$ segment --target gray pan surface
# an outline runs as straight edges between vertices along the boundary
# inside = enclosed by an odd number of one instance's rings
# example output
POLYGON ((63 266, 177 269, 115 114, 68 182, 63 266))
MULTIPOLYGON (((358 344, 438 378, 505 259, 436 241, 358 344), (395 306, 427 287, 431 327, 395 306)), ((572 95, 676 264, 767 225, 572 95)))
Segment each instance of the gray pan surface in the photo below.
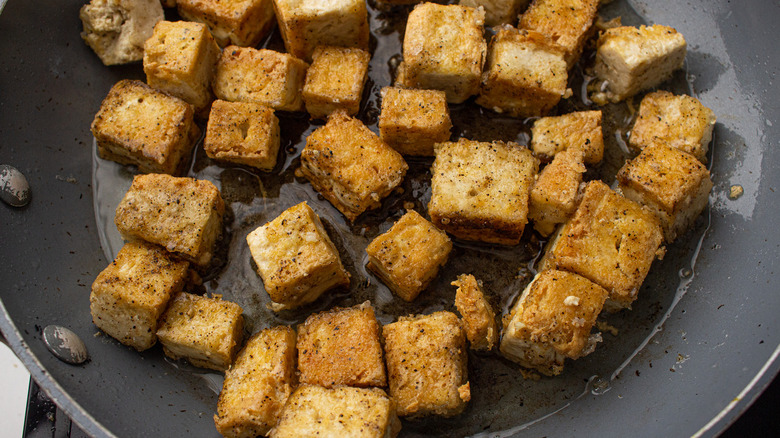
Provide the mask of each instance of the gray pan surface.
MULTIPOLYGON (((743 412, 778 371, 780 293, 773 283, 780 243, 776 203, 779 186, 780 94, 774 82, 780 63, 777 47, 780 4, 773 1, 629 1, 638 14, 650 22, 671 25, 685 34, 689 47, 687 66, 694 93, 719 116, 713 144, 713 189, 709 208, 692 234, 670 248, 669 255, 654 267, 633 310, 608 320, 622 330, 618 337, 609 338, 594 354, 567 366, 561 381, 522 382, 515 367, 506 361, 501 372, 482 376, 477 366, 483 358, 471 356, 471 385, 491 384, 497 393, 478 396, 461 419, 404 424, 404 434, 454 436, 485 431, 487 436, 670 436, 715 435, 743 412), (744 187, 744 195, 735 201, 726 197, 732 184, 744 187)), ((213 377, 164 360, 160 347, 139 354, 98 333, 89 316, 90 283, 109 262, 102 247, 93 208, 91 121, 108 89, 121 78, 140 78, 139 65, 105 68, 81 40, 78 11, 83 1, 9 1, 0 15, 0 163, 13 165, 26 175, 34 191, 31 204, 19 210, 0 204, 0 330, 40 385, 82 429, 94 436, 217 436, 211 419, 217 403, 213 377), (61 324, 80 334, 93 359, 80 367, 65 364, 47 352, 40 331, 48 324, 61 324)))

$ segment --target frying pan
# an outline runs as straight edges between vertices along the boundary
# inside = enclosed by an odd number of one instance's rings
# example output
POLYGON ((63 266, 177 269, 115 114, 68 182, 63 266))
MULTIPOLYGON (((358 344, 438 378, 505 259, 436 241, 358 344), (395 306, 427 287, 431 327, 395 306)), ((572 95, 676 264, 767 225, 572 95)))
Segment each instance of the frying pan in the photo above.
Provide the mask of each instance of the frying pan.
MULTIPOLYGON (((763 0, 629 1, 640 17, 682 30, 689 44, 687 63, 691 87, 698 97, 718 115, 712 156, 714 183, 709 209, 696 225, 698 234, 672 246, 666 258, 655 265, 633 309, 608 320, 621 331, 586 358, 569 365, 561 379, 526 383, 516 377, 518 368, 507 362, 486 376, 476 366, 483 358, 471 356, 472 392, 498 391, 473 402, 462 419, 404 424, 405 435, 572 436, 668 436, 715 435, 744 411, 778 371, 780 294, 773 283, 780 243, 775 191, 780 183, 778 118, 780 97, 774 82, 780 63, 776 54, 780 4, 763 0), (726 196, 733 185, 744 187, 744 195, 734 201, 726 196)), ((164 359, 159 347, 139 354, 100 334, 91 323, 88 301, 91 282, 110 261, 101 245, 93 207, 91 120, 109 88, 121 78, 140 78, 138 65, 106 68, 79 38, 78 11, 83 1, 36 1, 10 0, 0 15, 0 159, 22 170, 33 188, 32 203, 22 209, 0 206, 0 327, 8 342, 46 392, 84 431, 95 436, 216 436, 211 417, 216 405, 215 381, 206 375, 164 359), (62 363, 47 351, 41 339, 41 329, 50 323, 69 327, 84 339, 92 360, 78 367, 62 363)))

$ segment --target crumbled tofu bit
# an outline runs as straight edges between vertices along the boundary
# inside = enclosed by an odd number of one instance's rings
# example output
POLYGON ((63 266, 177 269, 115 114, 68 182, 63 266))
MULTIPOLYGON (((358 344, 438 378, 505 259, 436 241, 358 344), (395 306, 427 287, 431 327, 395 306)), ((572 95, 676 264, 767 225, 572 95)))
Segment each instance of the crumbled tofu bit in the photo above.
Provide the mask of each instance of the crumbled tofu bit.
POLYGON ((545 35, 564 51, 564 57, 570 69, 579 59, 586 41, 592 34, 592 28, 597 15, 599 0, 535 0, 521 16, 517 28, 535 31, 545 35))
POLYGON ((535 155, 543 161, 550 161, 560 152, 573 148, 580 148, 584 155, 584 163, 594 165, 602 161, 604 152, 604 145, 602 129, 602 113, 600 109, 592 111, 580 111, 552 117, 543 117, 536 120, 532 126, 531 147, 535 155))
POLYGON ((485 297, 479 283, 473 275, 462 274, 451 284, 457 287, 455 298, 455 305, 462 318, 464 329, 472 350, 491 350, 498 340, 498 330, 495 320, 495 312, 485 297))
POLYGON ((213 159, 222 160, 250 166, 266 171, 270 171, 275 167, 280 143, 280 134, 279 121, 273 109, 262 104, 251 102, 230 102, 218 100, 213 103, 209 117, 203 147, 207 155, 213 159))
POLYGON ((740 185, 732 185, 729 190, 729 194, 728 195, 729 199, 734 200, 738 199, 739 198, 744 194, 744 190, 742 186, 740 185))
POLYGON ((83 25, 81 36, 89 47, 97 54, 105 65, 122 64, 141 60, 144 52, 144 43, 152 35, 155 24, 164 19, 164 13, 159 0, 92 0, 80 9, 79 16, 83 25))
POLYGON ((466 6, 476 8, 482 7, 485 11, 484 25, 491 27, 506 24, 514 24, 519 12, 527 6, 530 0, 460 0, 458 4, 462 6, 466 6))
POLYGON ((571 295, 564 300, 564 304, 568 306, 578 306, 579 304, 579 297, 571 295))
POLYGON ((273 0, 254 0, 232 1, 210 0, 176 0, 175 2, 179 13, 184 19, 203 23, 208 25, 211 32, 221 47, 230 44, 240 46, 253 47, 258 45, 270 32, 276 23, 273 7, 273 0))

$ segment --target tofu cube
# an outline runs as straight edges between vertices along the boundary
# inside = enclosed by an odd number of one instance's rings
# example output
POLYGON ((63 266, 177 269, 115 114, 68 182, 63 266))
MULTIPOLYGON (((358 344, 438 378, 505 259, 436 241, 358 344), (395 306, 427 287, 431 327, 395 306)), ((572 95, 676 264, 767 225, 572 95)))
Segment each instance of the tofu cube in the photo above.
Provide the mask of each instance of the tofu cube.
POLYGON ((79 13, 83 26, 82 38, 86 43, 99 57, 105 65, 111 65, 122 64, 141 60, 144 52, 144 43, 152 34, 155 24, 159 21, 164 19, 164 13, 159 0, 92 0, 82 6, 79 13))
POLYGON ((712 110, 702 105, 700 101, 690 96, 682 95, 676 96, 666 91, 657 91, 647 94, 641 101, 638 116, 629 136, 629 146, 637 152, 651 145, 668 145, 690 154, 702 162, 707 162, 708 146, 711 140, 716 118, 712 110))
POLYGON ((393 87, 384 87, 381 92, 382 98, 381 110, 378 125, 381 138, 402 155, 434 156, 433 147, 435 143, 449 141, 452 125, 445 92, 437 90, 404 89, 393 87))
POLYGON ((265 49, 257 49, 246 47, 229 46, 224 49, 218 62, 213 84, 214 94, 220 99, 230 101, 255 102, 266 105, 276 110, 289 111, 303 111, 303 104, 301 93, 308 64, 293 56, 265 49))
POLYGON ((385 387, 387 381, 379 335, 380 327, 370 302, 365 302, 360 305, 348 308, 336 308, 309 316, 303 324, 298 326, 297 348, 298 352, 298 365, 301 383, 322 386, 328 388, 341 385, 364 387, 385 387))
POLYGON ((458 5, 476 8, 482 6, 485 12, 485 17, 484 21, 486 26, 494 27, 504 24, 512 25, 516 22, 519 12, 528 5, 529 0, 460 0, 458 5))
POLYGON ((531 191, 528 218, 534 222, 534 227, 541 235, 546 237, 553 233, 558 224, 565 222, 575 212, 579 199, 579 188, 586 170, 583 161, 581 149, 573 148, 564 151, 556 155, 552 162, 543 168, 531 191))
POLYGON ((527 221, 529 195, 538 170, 538 161, 529 150, 514 143, 495 142, 489 143, 461 139, 457 142, 447 142, 436 144, 436 156, 431 169, 432 177, 431 187, 432 193, 428 208, 432 221, 436 226, 461 239, 512 245, 519 243, 527 221))
POLYGON ((682 67, 686 55, 687 47, 684 37, 673 28, 661 25, 643 26, 638 28, 627 26, 616 27, 605 31, 600 37, 597 44, 595 71, 597 77, 604 85, 606 92, 597 91, 590 99, 599 104, 603 104, 608 101, 618 102, 659 84, 671 77, 673 72, 682 67))
POLYGON ((513 117, 529 117, 546 115, 569 91, 567 84, 568 78, 566 62, 560 49, 544 36, 536 32, 522 31, 507 26, 498 30, 491 40, 481 87, 476 103, 495 112, 506 113, 513 117))
POLYGON ((486 50, 486 44, 483 34, 484 10, 454 5, 443 5, 427 2, 416 5, 409 14, 403 41, 403 60, 401 80, 396 83, 405 88, 435 89, 445 91, 448 103, 460 103, 478 92, 486 50))
POLYGON ((209 0, 176 0, 178 12, 184 19, 206 24, 219 45, 223 47, 230 44, 239 46, 252 47, 256 46, 270 33, 275 23, 275 16, 273 8, 273 0, 251 0, 231 1, 209 0))
POLYGON ((156 344, 158 320, 165 310, 170 298, 182 290, 188 275, 189 263, 179 259, 158 246, 142 242, 132 242, 124 245, 113 262, 99 274, 92 285, 90 297, 90 307, 93 323, 100 329, 122 343, 142 352, 156 344))
POLYGON ((576 147, 582 150, 584 154, 584 163, 591 165, 598 164, 603 159, 604 147, 602 128, 602 110, 575 112, 559 116, 538 118, 534 123, 532 128, 531 147, 537 157, 544 161, 551 161, 556 154, 570 148, 576 147))
POLYGON ((546 36, 563 51, 568 68, 573 67, 579 59, 586 41, 592 34, 593 24, 597 16, 600 0, 534 0, 520 18, 518 28, 538 32, 546 36))
POLYGON ((343 266, 337 250, 327 234, 320 219, 307 203, 303 202, 286 210, 275 219, 251 232, 246 238, 249 248, 265 287, 273 303, 271 308, 275 311, 295 308, 314 301, 325 291, 334 287, 349 285, 349 275, 343 266))
POLYGON ((376 237, 366 248, 368 256, 368 268, 379 276, 388 287, 405 301, 411 302, 422 292, 435 277, 440 267, 445 264, 452 249, 452 243, 446 233, 440 230, 415 211, 410 210, 385 233, 376 237))
POLYGON ((270 107, 254 102, 231 102, 218 100, 213 103, 209 116, 205 139, 203 145, 206 154, 211 158, 251 166, 261 170, 270 171, 275 167, 280 143, 280 134, 279 121, 270 107))
POLYGON ((600 333, 591 334, 591 330, 609 294, 605 289, 585 278, 570 272, 555 270, 547 270, 539 273, 526 288, 510 312, 502 334, 500 350, 504 356, 526 368, 533 369, 547 376, 559 375, 563 370, 565 359, 576 359, 591 353, 601 339, 600 333))
POLYGON ((236 304, 217 297, 211 298, 182 292, 172 299, 158 325, 157 336, 166 355, 175 360, 183 358, 196 366, 222 371, 226 370, 232 363, 243 337, 243 325, 242 308, 236 304))
POLYGON ((222 231, 222 222, 225 206, 219 191, 210 181, 187 178, 178 178, 163 174, 136 175, 131 186, 117 207, 115 221, 118 231, 125 240, 143 240, 163 246, 201 267, 208 265, 212 258, 214 246, 222 231))
POLYGON ((288 399, 278 424, 270 433, 270 438, 292 438, 321 436, 326 437, 361 438, 395 438, 401 429, 401 424, 395 412, 395 404, 381 388, 370 388, 336 387, 330 389, 311 385, 301 385, 288 399))
POLYGON ((193 105, 196 111, 205 116, 213 97, 210 85, 215 72, 216 63, 220 55, 220 49, 206 26, 200 23, 180 21, 159 21, 155 27, 153 35, 146 41, 144 48, 143 68, 149 85, 154 88, 178 97, 193 105))
POLYGON ((457 316, 451 312, 441 311, 428 315, 402 317, 396 322, 384 326, 383 331, 390 395, 396 402, 398 415, 404 417, 420 417, 429 415, 454 416, 462 412, 471 397, 467 371, 466 339, 457 316))
POLYGON ((352 118, 342 111, 337 111, 330 116, 326 125, 317 129, 307 137, 305 148, 301 152, 301 172, 311 183, 314 188, 328 200, 352 222, 364 211, 380 207, 382 199, 388 195, 402 182, 408 167, 402 156, 390 147, 358 119, 352 118))
POLYGON ((367 76, 370 54, 365 50, 354 48, 346 48, 330 46, 318 46, 313 53, 312 57, 313 61, 306 74, 302 97, 307 111, 313 118, 325 118, 334 111, 341 109, 352 115, 358 112, 367 76))
POLYGON ((194 120, 193 107, 182 100, 153 89, 140 81, 132 80, 121 80, 113 86, 103 102, 91 125, 91 130, 96 140, 98 156, 103 159, 136 166, 140 172, 177 174, 183 171, 189 159, 193 148, 200 135, 200 130, 194 120))
POLYGON ((367 6, 365 0, 274 0, 274 6, 279 27, 287 52, 299 58, 310 61, 316 46, 324 45, 344 47, 354 47, 368 51, 369 30, 367 6))
POLYGON ((295 353, 296 333, 292 328, 285 326, 277 326, 259 332, 250 338, 238 354, 234 363, 226 372, 222 389, 219 395, 217 410, 214 420, 217 431, 226 438, 253 438, 259 435, 266 435, 276 424, 287 400, 295 386, 295 353))
POLYGON ((609 311, 615 311, 629 307, 637 297, 639 289, 654 259, 661 254, 659 250, 663 237, 658 218, 638 204, 614 192, 603 182, 591 181, 586 187, 582 200, 573 217, 569 219, 550 242, 540 263, 540 270, 555 269, 564 270, 578 274, 606 289, 610 293, 604 308, 609 311))
POLYGON ((462 274, 451 284, 457 287, 455 298, 455 306, 462 318, 462 323, 466 336, 469 341, 471 349, 478 350, 491 350, 498 340, 498 331, 495 319, 495 312, 485 297, 480 284, 473 275, 462 274))
POLYGON ((655 213, 659 218, 666 242, 671 242, 687 231, 706 206, 713 184, 710 178, 710 173, 704 165, 693 156, 678 149, 661 144, 655 144, 644 149, 640 155, 625 164, 617 174, 620 190, 625 197, 645 206, 655 213))

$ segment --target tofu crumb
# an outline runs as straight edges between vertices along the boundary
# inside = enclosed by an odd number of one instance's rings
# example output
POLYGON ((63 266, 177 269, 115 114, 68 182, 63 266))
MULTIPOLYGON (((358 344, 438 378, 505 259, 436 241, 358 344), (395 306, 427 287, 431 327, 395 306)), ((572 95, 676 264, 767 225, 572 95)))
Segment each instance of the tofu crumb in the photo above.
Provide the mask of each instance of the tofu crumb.
POLYGON ((571 296, 566 297, 564 301, 564 304, 568 306, 578 306, 579 304, 579 297, 571 295, 571 296))

